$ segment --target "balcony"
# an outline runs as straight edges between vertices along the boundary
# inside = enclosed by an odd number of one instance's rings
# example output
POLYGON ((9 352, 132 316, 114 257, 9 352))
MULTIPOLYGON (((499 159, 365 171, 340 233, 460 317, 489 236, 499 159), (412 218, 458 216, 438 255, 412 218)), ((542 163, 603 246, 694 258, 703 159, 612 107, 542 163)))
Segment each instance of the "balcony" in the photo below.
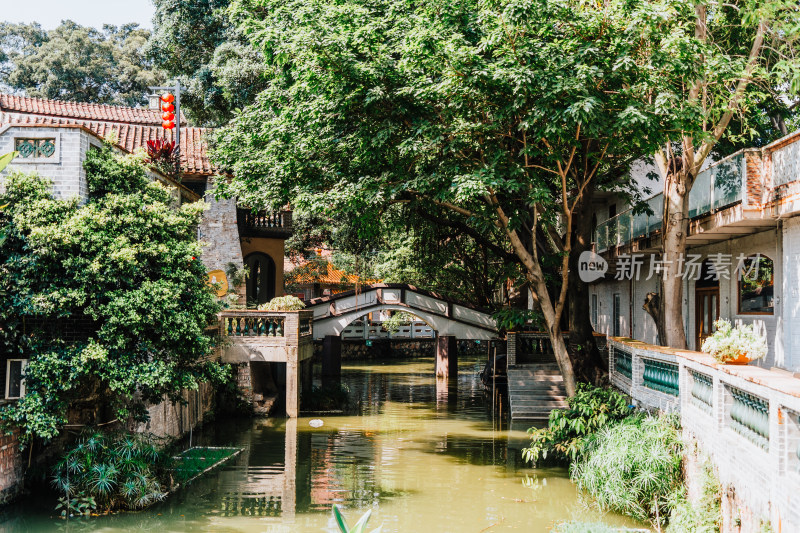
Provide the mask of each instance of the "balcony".
POLYGON ((240 237, 247 238, 262 238, 287 239, 292 235, 292 211, 271 212, 265 211, 254 211, 244 208, 237 208, 237 223, 239 230, 240 237))
POLYGON ((236 363, 257 361, 274 362, 288 362, 302 360, 310 356, 310 351, 313 344, 313 311, 292 311, 278 312, 254 310, 226 310, 219 314, 219 324, 221 336, 228 341, 223 353, 223 362, 236 363))
MULTIPOLYGON (((732 206, 744 203, 747 192, 747 177, 746 152, 741 151, 716 163, 699 174, 689 195, 689 215, 693 222, 689 235, 709 232, 709 228, 697 223, 698 219, 713 213, 718 213, 732 206)), ((598 225, 595 232, 596 251, 600 253, 609 249, 629 244, 640 239, 650 239, 660 236, 663 214, 663 193, 659 193, 644 201, 652 215, 646 212, 635 213, 633 209, 626 210, 598 225)), ((732 219, 723 217, 719 222, 726 224, 740 221, 740 217, 732 219)), ((752 231, 742 231, 747 234, 752 231)), ((696 237, 695 241, 702 240, 696 237)))

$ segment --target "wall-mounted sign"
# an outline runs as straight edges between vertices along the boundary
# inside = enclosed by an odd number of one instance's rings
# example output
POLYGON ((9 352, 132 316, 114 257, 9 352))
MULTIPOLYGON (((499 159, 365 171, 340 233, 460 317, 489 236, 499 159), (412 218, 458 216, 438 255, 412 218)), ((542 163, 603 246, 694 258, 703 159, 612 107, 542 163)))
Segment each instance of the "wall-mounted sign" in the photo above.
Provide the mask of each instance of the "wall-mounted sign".
POLYGON ((372 345, 372 340, 366 340, 366 345, 367 347, 371 347, 372 345))
POLYGON ((228 281, 225 272, 221 270, 215 270, 208 272, 208 285, 214 288, 218 297, 224 297, 228 292, 228 281))

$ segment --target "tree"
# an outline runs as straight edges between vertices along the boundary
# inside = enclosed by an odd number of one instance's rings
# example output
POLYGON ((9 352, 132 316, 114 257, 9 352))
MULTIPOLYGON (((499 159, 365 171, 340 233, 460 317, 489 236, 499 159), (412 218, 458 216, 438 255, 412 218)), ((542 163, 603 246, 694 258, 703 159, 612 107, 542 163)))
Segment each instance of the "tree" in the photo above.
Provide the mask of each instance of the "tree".
POLYGON ((0 205, 8 205, 0 214, 0 224, 8 235, 0 250, 0 350, 15 357, 29 359, 25 374, 26 396, 2 408, 0 415, 6 427, 20 427, 25 441, 35 436, 51 440, 66 422, 70 406, 80 401, 82 407, 93 409, 100 422, 107 414, 120 420, 145 419, 147 402, 161 402, 165 396, 178 401, 183 389, 196 389, 198 382, 223 376, 222 367, 208 359, 213 341, 205 331, 219 307, 206 282, 206 269, 197 258, 201 249, 194 230, 203 211, 201 203, 175 207, 169 190, 148 180, 140 160, 112 155, 111 148, 90 151, 85 165, 91 197, 83 206, 76 199, 58 200, 52 197, 52 184, 36 175, 10 174, 5 177, 6 192, 0 196, 0 205))
POLYGON ((54 30, 45 32, 38 24, 22 24, 0 23, 0 62, 7 65, 0 73, 0 82, 13 90, 22 91, 29 96, 82 102, 134 106, 146 104, 148 87, 162 81, 162 76, 145 57, 143 52, 150 35, 150 31, 139 28, 137 24, 127 24, 119 27, 107 25, 100 31, 67 20, 54 30))
MULTIPOLYGON (((667 62, 659 69, 665 84, 658 96, 661 106, 676 116, 676 130, 654 154, 661 173, 665 178, 662 259, 666 269, 661 278, 658 312, 654 313, 661 343, 675 348, 687 348, 683 321, 683 285, 679 266, 686 249, 689 218, 689 194, 698 175, 717 144, 727 135, 737 140, 730 130, 731 120, 738 118, 741 139, 757 134, 754 125, 764 114, 757 106, 765 103, 773 110, 782 107, 773 100, 781 96, 770 90, 778 86, 800 94, 800 63, 797 59, 797 42, 800 35, 800 15, 795 1, 770 0, 761 2, 737 1, 724 3, 671 1, 664 4, 669 16, 664 22, 672 37, 667 48, 658 52, 679 59, 667 62)), ((774 114, 766 113, 780 126, 774 114)))
POLYGON ((188 91, 182 96, 182 106, 196 122, 209 126, 222 125, 230 119, 234 110, 246 106, 265 87, 263 62, 260 55, 230 21, 227 15, 229 0, 155 0, 154 31, 147 48, 147 54, 157 66, 182 82, 188 91))
POLYGON ((608 2, 599 8, 576 1, 457 2, 441 0, 420 4, 396 0, 364 2, 238 0, 232 10, 269 65, 269 86, 217 136, 216 160, 235 174, 232 181, 218 184, 219 194, 239 197, 249 205, 278 205, 290 199, 311 202, 368 222, 389 203, 402 202, 434 214, 444 209, 477 234, 499 231, 505 248, 517 257, 541 311, 569 394, 575 391, 573 368, 559 327, 565 309, 574 218, 585 191, 599 175, 618 175, 636 155, 654 152, 666 115, 657 113, 647 95, 655 83, 648 60, 651 48, 662 44, 647 38, 660 15, 645 2, 608 2), (557 278, 547 279, 543 251, 556 248, 557 278))

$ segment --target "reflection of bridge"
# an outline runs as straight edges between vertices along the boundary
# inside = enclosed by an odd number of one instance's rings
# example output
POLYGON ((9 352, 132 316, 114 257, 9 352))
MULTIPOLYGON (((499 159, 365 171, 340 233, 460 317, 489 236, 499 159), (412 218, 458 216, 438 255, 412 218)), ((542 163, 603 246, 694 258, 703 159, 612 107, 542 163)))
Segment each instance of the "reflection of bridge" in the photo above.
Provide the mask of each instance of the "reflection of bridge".
POLYGON ((409 285, 399 284, 375 284, 362 287, 358 292, 351 291, 312 300, 306 309, 314 311, 314 339, 322 339, 328 336, 339 336, 351 322, 369 313, 390 310, 405 311, 418 317, 424 321, 441 336, 452 336, 462 339, 488 340, 496 337, 497 333, 494 320, 488 312, 409 285))

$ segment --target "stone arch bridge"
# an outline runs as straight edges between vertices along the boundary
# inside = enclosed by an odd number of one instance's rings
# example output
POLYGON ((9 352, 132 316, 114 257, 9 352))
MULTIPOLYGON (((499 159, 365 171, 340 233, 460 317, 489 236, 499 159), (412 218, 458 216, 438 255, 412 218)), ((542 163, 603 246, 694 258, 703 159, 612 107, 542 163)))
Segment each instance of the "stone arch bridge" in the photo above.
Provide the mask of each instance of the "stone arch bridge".
POLYGON ((334 295, 311 300, 306 309, 313 312, 313 337, 317 340, 332 336, 339 336, 350 323, 368 313, 389 310, 398 310, 407 312, 420 318, 436 331, 439 337, 453 337, 459 339, 486 340, 496 338, 497 334, 495 321, 487 311, 405 284, 380 284, 365 285, 357 291, 353 290, 334 295))

